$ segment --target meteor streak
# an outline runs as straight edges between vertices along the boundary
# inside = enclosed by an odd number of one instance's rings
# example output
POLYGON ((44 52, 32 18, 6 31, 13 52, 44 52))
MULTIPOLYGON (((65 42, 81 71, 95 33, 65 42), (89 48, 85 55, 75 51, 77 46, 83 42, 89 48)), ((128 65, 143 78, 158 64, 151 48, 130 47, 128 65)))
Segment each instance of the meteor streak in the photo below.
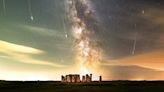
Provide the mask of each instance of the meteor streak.
POLYGON ((3 11, 5 17, 6 15, 6 2, 7 1, 3 0, 3 11))
POLYGON ((133 46, 132 55, 136 54, 135 53, 137 43, 137 39, 138 33, 137 31, 136 33, 133 46))
POLYGON ((32 8, 31 4, 31 0, 28 0, 28 9, 30 17, 30 18, 33 22, 34 19, 32 11, 32 10, 31 6, 32 8))

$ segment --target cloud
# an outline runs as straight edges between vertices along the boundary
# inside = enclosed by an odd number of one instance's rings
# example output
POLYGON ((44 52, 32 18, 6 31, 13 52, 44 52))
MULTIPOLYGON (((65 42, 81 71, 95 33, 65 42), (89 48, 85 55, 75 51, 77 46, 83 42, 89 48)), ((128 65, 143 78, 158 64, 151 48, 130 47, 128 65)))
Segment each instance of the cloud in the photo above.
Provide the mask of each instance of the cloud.
POLYGON ((152 23, 154 25, 152 26, 148 26, 148 30, 149 29, 153 27, 155 27, 154 34, 158 34, 158 38, 160 39, 157 40, 157 44, 161 46, 159 47, 164 47, 164 43, 163 38, 164 40, 163 36, 164 38, 164 11, 163 13, 164 9, 163 8, 159 8, 156 7, 152 8, 145 9, 145 12, 141 17, 149 21, 149 23, 152 23))
POLYGON ((158 50, 155 50, 148 53, 145 53, 137 55, 124 58, 116 60, 107 60, 109 61, 104 64, 105 65, 125 65, 123 66, 128 65, 134 65, 142 67, 154 69, 164 71, 164 64, 163 60, 164 62, 164 56, 163 58, 164 54, 164 50, 162 49, 158 50))
POLYGON ((105 66, 101 66, 106 70, 103 76, 103 79, 106 80, 163 80, 164 78, 164 72, 162 71, 160 71, 148 68, 138 66, 130 65, 120 66, 122 65, 103 65, 105 66))
POLYGON ((40 60, 34 59, 33 60, 32 55, 39 55, 44 53, 44 51, 41 51, 41 50, 30 47, 25 46, 12 43, 11 43, 4 41, 0 40, 0 53, 4 54, 0 56, 2 57, 0 58, 8 58, 12 59, 16 61, 18 61, 22 63, 33 64, 42 65, 46 65, 58 67, 64 67, 64 65, 61 65, 48 62, 40 60))
POLYGON ((26 29, 32 32, 36 32, 42 35, 53 36, 53 37, 64 38, 65 37, 64 30, 62 35, 62 31, 59 31, 46 28, 35 26, 27 25, 17 24, 16 26, 20 27, 18 28, 26 29))
POLYGON ((19 45, 11 43, 5 41, 1 41, 0 39, 0 52, 7 53, 12 53, 10 52, 14 53, 18 53, 31 54, 39 54, 43 53, 43 51, 33 48, 21 45, 19 45))
POLYGON ((164 25, 164 14, 163 9, 161 9, 154 7, 155 8, 150 8, 146 9, 144 14, 142 15, 144 16, 140 16, 146 19, 150 20, 155 23, 160 25, 164 25))

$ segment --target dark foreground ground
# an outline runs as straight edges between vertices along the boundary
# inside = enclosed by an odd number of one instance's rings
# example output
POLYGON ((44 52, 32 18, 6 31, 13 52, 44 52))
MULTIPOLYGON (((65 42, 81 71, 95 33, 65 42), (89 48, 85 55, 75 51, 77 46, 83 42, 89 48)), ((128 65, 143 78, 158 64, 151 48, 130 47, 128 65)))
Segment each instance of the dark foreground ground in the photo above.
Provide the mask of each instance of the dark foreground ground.
POLYGON ((59 82, 49 81, 45 82, 41 81, 29 82, 18 82, 0 81, 0 92, 164 92, 164 81, 112 81, 104 82, 98 83, 100 82, 94 82, 87 84, 67 84, 59 82))

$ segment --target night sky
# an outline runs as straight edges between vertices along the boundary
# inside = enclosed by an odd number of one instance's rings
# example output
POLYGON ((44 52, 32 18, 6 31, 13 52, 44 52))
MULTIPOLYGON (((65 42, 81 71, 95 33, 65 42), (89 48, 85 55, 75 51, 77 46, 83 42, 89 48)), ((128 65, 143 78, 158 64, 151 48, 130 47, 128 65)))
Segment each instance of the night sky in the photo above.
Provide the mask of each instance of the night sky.
MULTIPOLYGON (((64 0, 5 0, 5 7, 3 0, 0 0, 0 79, 5 80, 56 80, 60 79, 61 74, 73 73, 77 73, 75 63, 77 62, 75 59, 75 51, 74 44, 75 40, 70 29, 70 24, 66 16, 67 16, 64 0)), ((164 0, 89 0, 97 20, 97 27, 95 31, 95 37, 98 41, 98 47, 102 49, 103 53, 103 61, 101 62, 102 66, 102 70, 104 79, 121 80, 121 79, 150 80, 159 80, 164 79, 164 0)))

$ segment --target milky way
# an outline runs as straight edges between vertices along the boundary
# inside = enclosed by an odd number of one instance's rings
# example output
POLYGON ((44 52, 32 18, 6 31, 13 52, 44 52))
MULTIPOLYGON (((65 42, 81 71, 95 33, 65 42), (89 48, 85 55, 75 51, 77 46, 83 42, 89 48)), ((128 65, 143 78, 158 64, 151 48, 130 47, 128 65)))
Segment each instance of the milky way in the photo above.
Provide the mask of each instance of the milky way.
POLYGON ((100 63, 102 59, 101 54, 101 50, 98 46, 98 44, 96 40, 94 39, 96 28, 95 30, 97 23, 96 25, 97 20, 94 15, 94 13, 92 9, 91 10, 90 2, 85 0, 68 0, 69 8, 68 16, 72 24, 72 29, 75 40, 75 47, 77 51, 77 62, 80 66, 80 71, 82 74, 94 72, 92 70, 96 68, 98 68, 99 64, 100 63))

